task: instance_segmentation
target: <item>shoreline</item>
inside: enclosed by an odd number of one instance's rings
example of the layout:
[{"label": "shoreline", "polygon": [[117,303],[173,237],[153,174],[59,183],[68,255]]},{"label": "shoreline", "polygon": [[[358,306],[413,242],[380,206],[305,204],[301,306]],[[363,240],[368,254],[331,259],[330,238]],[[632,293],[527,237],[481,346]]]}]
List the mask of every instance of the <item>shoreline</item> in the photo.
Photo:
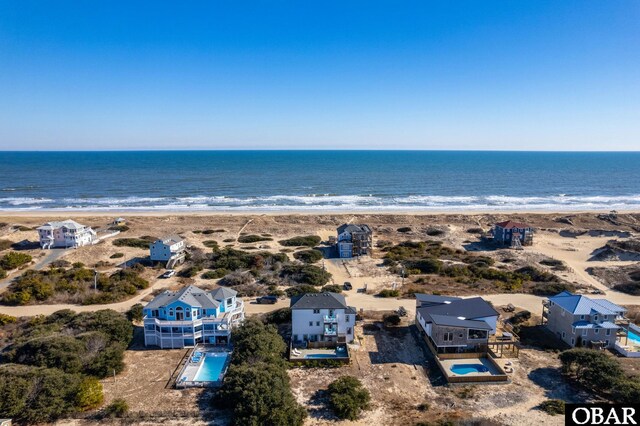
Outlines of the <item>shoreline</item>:
[{"label": "shoreline", "polygon": [[[353,210],[335,209],[299,210],[199,210],[151,209],[131,210],[124,209],[120,210],[95,210],[73,209],[60,210],[50,209],[44,210],[0,210],[0,217],[42,217],[49,216],[62,217],[66,216],[83,217],[138,216],[143,217],[166,216],[212,217],[225,216],[285,216],[360,215],[405,216],[426,216],[435,215],[439,216],[452,215],[472,216],[477,215],[537,215],[541,216],[561,214],[570,215],[597,214],[607,213],[611,210],[600,209],[588,210],[555,209],[551,210],[503,209],[478,210],[460,209],[435,209],[431,210],[415,209],[389,210],[385,209],[373,210],[361,209]],[[628,209],[630,210],[618,209],[618,213],[631,214],[640,214],[640,210]]]}]

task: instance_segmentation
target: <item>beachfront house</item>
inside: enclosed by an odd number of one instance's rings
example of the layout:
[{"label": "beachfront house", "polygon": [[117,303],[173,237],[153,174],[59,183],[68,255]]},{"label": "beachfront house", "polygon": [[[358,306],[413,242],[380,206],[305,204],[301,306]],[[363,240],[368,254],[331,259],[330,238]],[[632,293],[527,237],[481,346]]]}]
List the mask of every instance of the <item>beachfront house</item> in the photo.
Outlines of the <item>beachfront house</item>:
[{"label": "beachfront house", "polygon": [[176,235],[172,235],[157,240],[150,245],[150,260],[154,262],[161,262],[166,263],[167,269],[183,261],[185,257],[185,240]]},{"label": "beachfront house", "polygon": [[41,249],[59,248],[75,248],[93,244],[98,241],[96,232],[90,227],[81,224],[71,219],[63,221],[56,221],[48,222],[37,228]]},{"label": "beachfront house", "polygon": [[416,294],[416,314],[415,323],[431,350],[438,354],[469,352],[479,353],[487,351],[490,336],[496,333],[497,322],[499,314],[488,302],[479,297],[464,299],[458,297],[421,294]]},{"label": "beachfront house", "polygon": [[622,329],[616,322],[623,320],[626,309],[605,299],[593,299],[583,295],[579,295],[564,291],[544,301],[542,317],[546,327],[560,339],[571,347],[582,346],[601,348],[609,348],[615,346],[618,330]]},{"label": "beachfront house", "polygon": [[354,338],[354,331],[356,312],[355,308],[348,306],[343,295],[329,292],[322,293],[307,293],[291,300],[292,321],[292,340],[296,345],[305,344],[316,347],[332,347],[340,343],[351,343]]},{"label": "beachfront house", "polygon": [[337,241],[336,245],[339,257],[342,258],[348,258],[370,254],[372,249],[372,229],[367,225],[344,224],[337,228]]},{"label": "beachfront house", "polygon": [[509,220],[495,224],[492,230],[494,242],[504,246],[508,246],[514,248],[520,248],[521,246],[533,244],[533,234],[534,230],[531,225],[524,223]]},{"label": "beachfront house", "polygon": [[157,296],[143,308],[144,316],[144,332],[145,346],[158,346],[162,348],[178,348],[191,347],[198,343],[225,345],[229,343],[232,328],[244,320],[244,302],[237,297],[237,292],[229,288],[221,287],[212,291],[204,291],[192,284],[177,291],[165,291]]}]

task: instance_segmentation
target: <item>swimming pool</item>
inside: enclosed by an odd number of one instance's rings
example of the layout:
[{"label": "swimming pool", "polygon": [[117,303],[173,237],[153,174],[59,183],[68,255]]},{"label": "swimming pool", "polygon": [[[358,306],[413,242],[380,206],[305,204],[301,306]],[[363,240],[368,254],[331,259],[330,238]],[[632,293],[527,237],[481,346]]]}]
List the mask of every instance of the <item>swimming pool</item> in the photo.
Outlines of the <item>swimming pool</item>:
[{"label": "swimming pool", "polygon": [[450,367],[450,369],[454,374],[463,375],[471,373],[484,373],[490,371],[487,367],[482,364],[455,364]]},{"label": "swimming pool", "polygon": [[194,381],[199,382],[217,382],[222,380],[222,375],[227,363],[228,353],[224,352],[218,353],[207,353],[204,355],[204,359],[194,378]]},{"label": "swimming pool", "polygon": [[637,334],[630,329],[628,331],[628,339],[634,343],[632,344],[639,345],[640,345],[640,335]]},{"label": "swimming pool", "polygon": [[339,356],[335,353],[327,354],[322,354],[317,353],[313,354],[307,354],[306,353],[305,358],[310,359],[323,359],[332,358],[336,358]]}]

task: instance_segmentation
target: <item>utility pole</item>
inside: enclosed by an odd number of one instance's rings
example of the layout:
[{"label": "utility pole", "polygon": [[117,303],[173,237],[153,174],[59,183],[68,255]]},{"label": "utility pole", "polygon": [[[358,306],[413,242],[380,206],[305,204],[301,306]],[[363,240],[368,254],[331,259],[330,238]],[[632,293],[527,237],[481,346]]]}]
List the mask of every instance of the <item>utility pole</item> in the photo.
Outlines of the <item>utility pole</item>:
[{"label": "utility pole", "polygon": [[[94,291],[97,292],[97,281],[98,273],[97,269],[94,269]],[[115,371],[114,369],[114,373],[115,375]]]}]

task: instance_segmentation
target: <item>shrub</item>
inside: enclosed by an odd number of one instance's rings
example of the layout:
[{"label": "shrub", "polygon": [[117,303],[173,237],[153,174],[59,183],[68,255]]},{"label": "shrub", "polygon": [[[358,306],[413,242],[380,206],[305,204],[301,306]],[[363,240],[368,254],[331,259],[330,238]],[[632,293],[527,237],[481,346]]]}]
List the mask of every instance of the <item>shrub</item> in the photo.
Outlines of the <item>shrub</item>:
[{"label": "shrub", "polygon": [[86,265],[84,263],[80,262],[74,262],[72,265],[72,267],[76,269],[78,268],[82,268]]},{"label": "shrub", "polygon": [[303,264],[305,265],[285,265],[281,270],[280,274],[282,277],[298,283],[319,286],[325,285],[331,279],[331,274],[323,269],[313,265]]},{"label": "shrub", "polygon": [[227,243],[231,243],[237,241],[233,238],[226,238],[228,239],[224,239],[223,242]]},{"label": "shrub", "polygon": [[202,266],[195,265],[183,269],[179,272],[179,276],[187,278],[191,278],[195,276],[200,272],[203,270]]},{"label": "shrub", "polygon": [[18,268],[27,264],[32,261],[32,257],[28,254],[17,252],[9,252],[0,258],[0,269],[7,270],[12,270]]},{"label": "shrub", "polygon": [[123,417],[128,413],[129,407],[127,403],[124,399],[119,398],[114,400],[106,407],[103,412],[103,416],[109,418],[119,418]]},{"label": "shrub", "polygon": [[528,310],[524,310],[522,311],[517,313],[512,316],[509,321],[514,325],[517,325],[527,321],[531,318],[531,312],[527,311]]},{"label": "shrub", "polygon": [[483,233],[483,229],[478,227],[474,227],[476,228],[470,228],[466,230],[467,233],[474,234],[479,234]]},{"label": "shrub", "polygon": [[393,297],[399,297],[400,295],[400,290],[384,289],[377,294],[378,297],[388,298]]},{"label": "shrub", "polygon": [[76,404],[80,409],[84,411],[96,408],[101,405],[104,399],[102,384],[96,379],[91,377],[87,377],[81,382],[76,397]]},{"label": "shrub", "polygon": [[0,268],[0,279],[3,279],[7,277],[7,273],[4,269]]},{"label": "shrub", "polygon": [[149,249],[150,244],[157,240],[157,238],[150,236],[143,236],[139,238],[119,238],[112,241],[112,245],[120,247],[128,247],[144,249]]},{"label": "shrub", "polygon": [[243,235],[238,238],[238,242],[243,243],[253,243],[263,241],[272,241],[273,239],[269,237],[267,237],[256,235]]},{"label": "shrub", "polygon": [[563,291],[567,291],[572,292],[575,290],[575,286],[569,283],[563,283],[565,282],[557,283],[553,282],[551,283],[542,283],[538,284],[532,289],[532,293],[539,296],[544,296],[555,295]]},{"label": "shrub", "polygon": [[108,229],[114,231],[125,232],[129,230],[130,229],[129,226],[122,224],[120,225],[114,225],[109,227]]},{"label": "shrub", "polygon": [[321,292],[315,287],[310,285],[296,285],[298,286],[293,286],[289,288],[285,291],[286,295],[291,298],[299,296],[308,293],[317,293]]},{"label": "shrub", "polygon": [[561,400],[555,399],[551,399],[543,402],[538,407],[543,411],[552,416],[564,414],[565,412],[565,402]]},{"label": "shrub", "polygon": [[234,287],[235,286],[239,286],[249,284],[255,282],[255,278],[252,274],[245,272],[233,272],[223,277],[219,283],[221,285]]},{"label": "shrub", "polygon": [[200,278],[207,279],[217,279],[222,278],[230,272],[228,270],[223,268],[219,268],[214,270],[208,271],[202,274]]},{"label": "shrub", "polygon": [[203,240],[203,245],[208,248],[217,249],[219,248],[219,245],[217,241],[213,240],[205,240],[204,242]]},{"label": "shrub", "polygon": [[326,285],[322,287],[321,292],[325,292],[340,293],[342,292],[342,287],[338,285],[332,284],[328,285]]},{"label": "shrub", "polygon": [[16,318],[12,316],[0,313],[0,326],[2,326],[13,323],[17,322],[17,318]]},{"label": "shrub", "polygon": [[311,249],[310,250],[306,250],[295,252],[293,256],[297,259],[303,262],[308,264],[315,263],[323,259],[323,254],[320,250]]},{"label": "shrub", "polygon": [[356,420],[362,411],[368,408],[370,400],[370,393],[357,378],[349,376],[343,376],[330,384],[328,389],[330,405],[337,416],[342,419]]},{"label": "shrub", "polygon": [[307,236],[298,236],[291,238],[279,241],[280,244],[284,246],[293,246],[300,247],[298,246],[316,247],[321,241],[321,237],[313,235]]},{"label": "shrub", "polygon": [[292,314],[290,308],[282,308],[277,310],[270,312],[265,315],[264,320],[267,324],[275,324],[277,325],[289,322],[291,322]]},{"label": "shrub", "polygon": [[400,316],[396,314],[385,314],[383,318],[385,325],[389,325],[396,326],[400,324],[401,320]]},{"label": "shrub", "polygon": [[142,321],[144,316],[142,304],[138,303],[132,306],[127,313],[127,318],[131,321]]},{"label": "shrub", "polygon": [[562,372],[583,386],[594,391],[607,392],[614,388],[624,377],[622,368],[617,360],[609,356],[604,352],[581,348],[575,348],[560,353],[560,360],[562,364]]},{"label": "shrub", "polygon": [[397,232],[404,233],[408,233],[412,231],[412,228],[410,227],[401,227],[397,229]]},{"label": "shrub", "polygon": [[445,231],[435,228],[429,228],[425,231],[427,235],[432,236],[440,236],[445,234]]},{"label": "shrub", "polygon": [[111,259],[115,259],[122,258],[124,257],[124,253],[118,252],[119,253],[115,253],[110,256]]}]

